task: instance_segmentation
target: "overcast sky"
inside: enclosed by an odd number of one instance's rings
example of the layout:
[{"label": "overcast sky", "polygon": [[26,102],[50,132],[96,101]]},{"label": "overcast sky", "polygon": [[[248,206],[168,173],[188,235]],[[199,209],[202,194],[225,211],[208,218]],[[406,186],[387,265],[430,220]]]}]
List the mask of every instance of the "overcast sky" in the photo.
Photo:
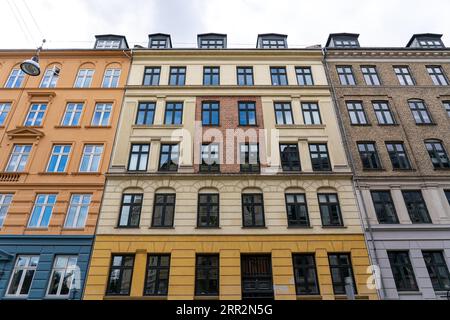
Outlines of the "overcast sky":
[{"label": "overcast sky", "polygon": [[35,48],[44,36],[47,40],[46,48],[81,48],[93,46],[95,34],[113,33],[125,35],[130,45],[147,45],[147,34],[159,32],[171,34],[173,45],[177,47],[192,47],[196,45],[196,37],[198,33],[213,32],[228,33],[228,47],[255,47],[257,34],[271,32],[288,34],[289,47],[303,47],[318,44],[324,45],[330,32],[352,32],[361,34],[360,41],[363,46],[405,46],[412,34],[428,32],[444,34],[444,41],[450,47],[450,0],[444,0],[0,0],[0,12],[1,48]]}]

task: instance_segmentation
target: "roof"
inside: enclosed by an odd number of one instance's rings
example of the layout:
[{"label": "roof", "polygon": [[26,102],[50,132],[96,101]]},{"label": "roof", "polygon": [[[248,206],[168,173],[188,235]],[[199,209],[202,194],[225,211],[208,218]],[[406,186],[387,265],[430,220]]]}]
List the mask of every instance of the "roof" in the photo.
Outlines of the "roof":
[{"label": "roof", "polygon": [[202,33],[204,34],[199,34],[198,33],[197,38],[205,36],[212,36],[227,37],[227,34],[217,33]]},{"label": "roof", "polygon": [[358,39],[360,35],[361,34],[353,33],[330,33],[329,36],[325,46],[328,47],[331,42],[332,38],[342,36],[342,37],[346,36],[347,37],[356,37]]},{"label": "roof", "polygon": [[172,47],[171,35],[170,34],[162,33],[152,33],[154,34],[149,34],[148,37],[149,39],[153,37],[159,37],[157,36],[166,37],[169,39],[170,47]]},{"label": "roof", "polygon": [[411,46],[415,39],[419,37],[427,37],[441,39],[443,35],[444,34],[427,33],[422,33],[420,34],[414,34],[409,41],[407,45],[407,47]]}]

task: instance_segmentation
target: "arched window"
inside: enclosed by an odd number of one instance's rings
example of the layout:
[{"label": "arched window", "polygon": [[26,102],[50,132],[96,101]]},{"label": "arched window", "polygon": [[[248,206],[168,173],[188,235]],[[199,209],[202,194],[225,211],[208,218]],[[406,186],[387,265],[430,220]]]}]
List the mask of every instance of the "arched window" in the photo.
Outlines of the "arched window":
[{"label": "arched window", "polygon": [[120,214],[118,225],[119,228],[138,228],[140,223],[140,217],[142,209],[143,198],[143,194],[132,190],[123,192]]},{"label": "arched window", "polygon": [[52,63],[47,67],[46,71],[45,71],[40,84],[40,88],[55,88],[60,75],[61,69],[61,65],[58,63]]},{"label": "arched window", "polygon": [[114,88],[118,87],[120,77],[121,73],[121,68],[120,64],[116,63],[111,63],[113,64],[110,64],[106,67],[103,79],[102,86],[104,88]]},{"label": "arched window", "polygon": [[19,65],[15,65],[17,66],[14,66],[5,84],[5,88],[18,88],[22,87],[23,82],[25,75],[25,73],[21,70]]},{"label": "arched window", "polygon": [[92,81],[94,75],[95,67],[92,63],[83,63],[85,64],[81,65],[78,71],[77,76],[75,80],[74,87],[77,88],[87,88],[91,87]]}]

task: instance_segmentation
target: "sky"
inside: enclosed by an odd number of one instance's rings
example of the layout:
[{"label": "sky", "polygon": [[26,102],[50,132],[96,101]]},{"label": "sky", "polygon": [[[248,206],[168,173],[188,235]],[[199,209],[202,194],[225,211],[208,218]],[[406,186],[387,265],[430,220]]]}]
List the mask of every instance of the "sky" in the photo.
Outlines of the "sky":
[{"label": "sky", "polygon": [[289,47],[304,47],[320,44],[324,45],[330,33],[343,32],[360,33],[361,46],[405,46],[413,33],[444,33],[443,41],[450,47],[450,0],[444,0],[0,0],[0,31],[1,37],[0,48],[36,48],[43,38],[48,39],[45,48],[86,48],[93,47],[96,34],[118,34],[125,35],[130,45],[147,45],[148,34],[160,32],[171,34],[174,47],[196,47],[196,34],[209,32],[228,33],[228,47],[247,48],[255,47],[257,35],[261,33],[280,33],[287,34]]}]

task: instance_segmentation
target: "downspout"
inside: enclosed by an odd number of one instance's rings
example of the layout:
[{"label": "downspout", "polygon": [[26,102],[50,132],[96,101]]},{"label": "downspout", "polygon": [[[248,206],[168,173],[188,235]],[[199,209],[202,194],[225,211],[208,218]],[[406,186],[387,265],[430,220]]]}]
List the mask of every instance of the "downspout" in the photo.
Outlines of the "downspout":
[{"label": "downspout", "polygon": [[[343,143],[345,152],[349,161],[353,173],[352,177],[355,187],[353,191],[358,209],[362,212],[367,223],[367,228],[370,235],[370,240],[365,236],[365,240],[369,253],[369,259],[373,265],[379,266],[379,258],[377,253],[376,244],[374,239],[372,226],[367,213],[367,208],[361,192],[361,188],[359,184],[359,180],[355,177],[356,170],[353,157],[345,140],[347,140],[347,133],[345,127],[342,123],[341,119],[343,119],[339,106],[339,103],[337,98],[334,84],[331,78],[331,70],[328,63],[328,51],[326,47],[323,49],[324,59],[324,63],[326,71],[326,76],[331,88],[331,94],[335,110],[338,116],[339,129],[343,139],[344,139]],[[378,296],[383,300],[386,295],[385,288],[383,282],[383,278],[380,273],[381,289],[377,289]],[[369,242],[372,243],[374,255],[370,255],[370,249]],[[364,230],[364,221],[360,215],[360,222]],[[358,199],[358,194],[361,200],[361,205]],[[373,277],[375,277],[374,270],[372,270]]]}]

